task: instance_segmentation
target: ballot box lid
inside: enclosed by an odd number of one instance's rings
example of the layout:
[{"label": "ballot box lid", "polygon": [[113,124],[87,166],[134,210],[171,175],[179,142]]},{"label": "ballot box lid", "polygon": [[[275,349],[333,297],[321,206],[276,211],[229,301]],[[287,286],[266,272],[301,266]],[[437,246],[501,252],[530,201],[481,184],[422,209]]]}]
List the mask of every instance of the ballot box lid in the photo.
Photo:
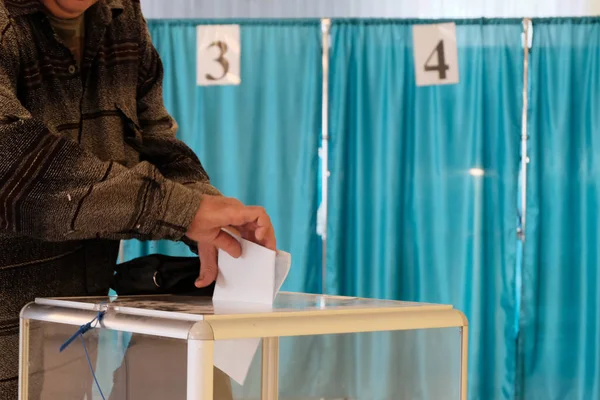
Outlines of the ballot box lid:
[{"label": "ballot box lid", "polygon": [[158,317],[194,321],[199,321],[210,316],[274,313],[322,312],[333,311],[337,312],[344,311],[350,312],[368,309],[391,311],[395,309],[443,310],[453,308],[449,305],[383,300],[354,297],[330,296],[325,295],[281,292],[277,296],[273,305],[250,303],[224,302],[213,302],[211,298],[203,297],[169,295],[135,296],[79,297],[69,298],[40,298],[35,300],[37,304],[94,311],[98,311],[102,308],[123,314]]}]

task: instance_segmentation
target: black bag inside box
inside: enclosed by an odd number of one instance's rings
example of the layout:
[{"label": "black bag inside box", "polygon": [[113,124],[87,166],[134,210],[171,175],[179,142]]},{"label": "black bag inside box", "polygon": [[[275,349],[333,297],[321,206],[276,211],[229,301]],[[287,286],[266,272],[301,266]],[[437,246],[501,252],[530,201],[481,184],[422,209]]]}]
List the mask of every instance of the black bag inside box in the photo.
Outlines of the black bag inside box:
[{"label": "black bag inside box", "polygon": [[135,295],[150,295],[169,294],[195,296],[207,296],[212,297],[214,290],[214,283],[205,288],[196,288],[195,283],[200,271],[200,261],[198,257],[175,257],[158,254],[154,254],[138,258],[117,265],[111,285],[112,289],[120,296]]}]

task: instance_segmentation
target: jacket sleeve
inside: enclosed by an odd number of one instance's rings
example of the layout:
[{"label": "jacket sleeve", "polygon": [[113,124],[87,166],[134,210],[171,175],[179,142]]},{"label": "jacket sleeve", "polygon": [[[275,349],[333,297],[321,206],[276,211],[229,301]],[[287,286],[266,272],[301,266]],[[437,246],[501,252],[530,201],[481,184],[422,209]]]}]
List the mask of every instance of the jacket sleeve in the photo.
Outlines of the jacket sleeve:
[{"label": "jacket sleeve", "polygon": [[0,230],[49,241],[59,241],[94,238],[126,239],[133,238],[144,240],[164,239],[179,240],[183,237],[200,204],[202,195],[197,191],[168,179],[150,162],[142,162],[130,170],[116,163],[102,161],[73,141],[53,134],[22,105],[17,96],[19,65],[19,50],[15,32],[8,18],[4,15],[0,20]]},{"label": "jacket sleeve", "polygon": [[142,143],[138,150],[142,159],[156,166],[166,178],[190,187],[204,194],[220,195],[219,191],[210,184],[209,178],[197,156],[186,144],[176,138],[177,124],[164,107],[162,86],[164,72],[160,57],[152,43],[147,24],[138,5],[136,6],[137,18],[140,24],[141,44],[141,51],[139,75],[137,94],[137,112],[142,138]]}]

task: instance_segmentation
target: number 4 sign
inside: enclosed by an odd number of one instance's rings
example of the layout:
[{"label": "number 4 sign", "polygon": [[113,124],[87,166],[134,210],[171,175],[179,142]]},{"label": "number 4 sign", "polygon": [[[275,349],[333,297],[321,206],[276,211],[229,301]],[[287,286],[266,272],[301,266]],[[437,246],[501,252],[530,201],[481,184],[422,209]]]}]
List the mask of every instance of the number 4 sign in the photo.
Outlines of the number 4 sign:
[{"label": "number 4 sign", "polygon": [[423,25],[413,25],[413,41],[416,81],[417,86],[441,85],[448,84],[455,84],[459,82],[457,46],[456,41],[456,27],[454,23],[441,23],[443,24]]},{"label": "number 4 sign", "polygon": [[241,52],[240,35],[240,29],[239,25],[199,25],[197,28],[197,84],[201,86],[228,85],[238,85],[241,83],[240,72],[240,56]]}]

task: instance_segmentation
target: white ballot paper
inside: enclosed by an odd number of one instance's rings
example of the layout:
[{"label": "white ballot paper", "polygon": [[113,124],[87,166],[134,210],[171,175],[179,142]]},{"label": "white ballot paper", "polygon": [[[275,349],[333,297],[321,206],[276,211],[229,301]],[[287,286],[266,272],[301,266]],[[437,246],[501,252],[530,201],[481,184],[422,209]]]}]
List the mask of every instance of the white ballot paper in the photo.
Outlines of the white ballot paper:
[{"label": "white ballot paper", "polygon": [[[291,264],[291,254],[281,251],[273,251],[246,240],[238,238],[242,246],[242,256],[237,259],[220,250],[218,256],[219,272],[213,297],[213,303],[216,314],[221,309],[245,309],[249,312],[271,308],[274,300],[288,274]],[[214,356],[214,365],[240,384],[243,385],[253,359],[260,343],[260,339],[249,339],[221,340],[215,341]]]}]

